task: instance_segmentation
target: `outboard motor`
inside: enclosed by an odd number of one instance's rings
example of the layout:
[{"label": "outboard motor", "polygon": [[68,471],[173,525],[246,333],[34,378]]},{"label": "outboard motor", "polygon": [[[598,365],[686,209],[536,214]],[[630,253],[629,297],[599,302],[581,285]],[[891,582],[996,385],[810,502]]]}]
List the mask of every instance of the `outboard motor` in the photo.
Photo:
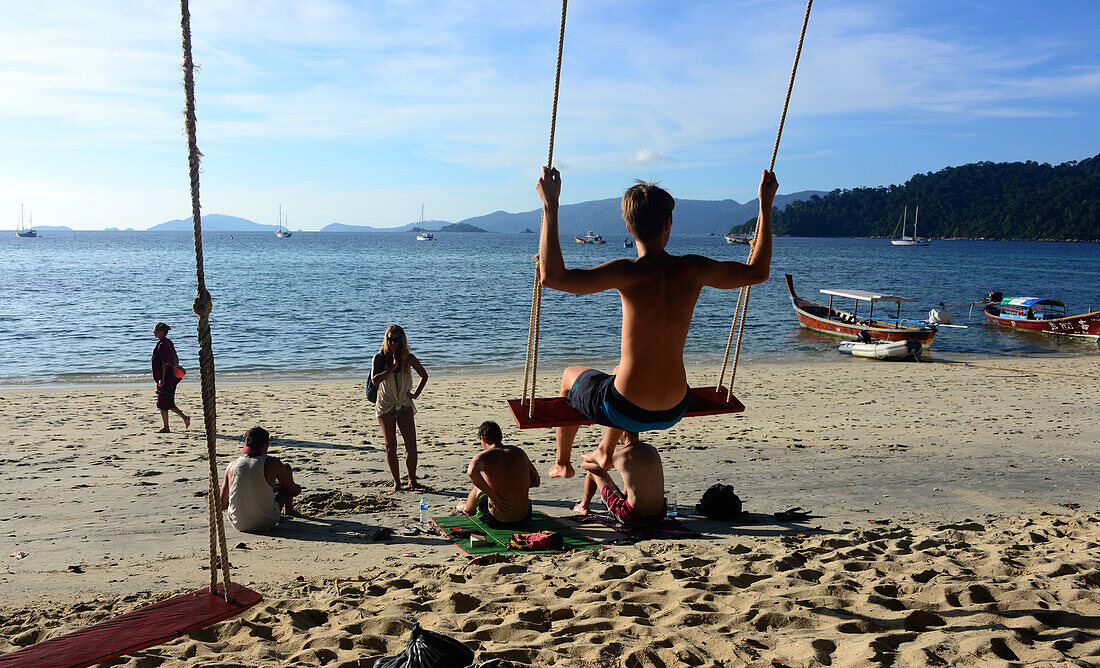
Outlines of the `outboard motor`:
[{"label": "outboard motor", "polygon": [[857,341],[860,343],[868,344],[872,343],[872,338],[870,333],[866,330],[860,330],[857,334]]},{"label": "outboard motor", "polygon": [[939,307],[930,310],[928,318],[928,322],[932,324],[942,324],[946,325],[951,323],[951,314],[943,302],[940,302]]}]

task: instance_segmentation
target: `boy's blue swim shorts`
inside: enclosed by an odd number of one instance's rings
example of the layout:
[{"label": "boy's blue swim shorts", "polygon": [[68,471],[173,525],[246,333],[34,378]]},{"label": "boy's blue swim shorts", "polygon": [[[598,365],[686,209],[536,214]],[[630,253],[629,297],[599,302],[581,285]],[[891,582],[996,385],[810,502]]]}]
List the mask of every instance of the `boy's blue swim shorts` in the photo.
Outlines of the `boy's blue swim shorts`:
[{"label": "boy's blue swim shorts", "polygon": [[675,407],[659,411],[651,411],[640,408],[627,400],[614,387],[615,376],[604,373],[594,369],[588,369],[578,376],[566,398],[567,403],[598,424],[633,432],[668,429],[678,423],[686,412],[690,402],[690,391],[686,392],[683,400]]}]

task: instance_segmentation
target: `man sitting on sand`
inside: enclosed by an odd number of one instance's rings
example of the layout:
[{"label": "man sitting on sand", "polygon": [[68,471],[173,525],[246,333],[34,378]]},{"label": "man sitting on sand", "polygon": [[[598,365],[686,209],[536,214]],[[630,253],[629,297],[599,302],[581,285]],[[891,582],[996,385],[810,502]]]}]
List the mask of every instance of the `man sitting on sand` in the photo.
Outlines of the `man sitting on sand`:
[{"label": "man sitting on sand", "polygon": [[292,499],[301,493],[302,488],[293,481],[291,466],[267,454],[270,443],[269,433],[261,427],[254,427],[246,433],[242,455],[227,467],[221,499],[221,508],[228,511],[230,521],[237,530],[244,532],[265,532],[275,527],[283,515],[291,516],[295,515]]},{"label": "man sitting on sand", "polygon": [[475,516],[491,526],[501,528],[524,525],[531,519],[532,510],[528,489],[541,485],[539,474],[521,447],[502,445],[502,433],[498,424],[488,420],[480,425],[478,433],[483,450],[471,460],[467,473],[474,486],[466,500],[455,507],[457,511],[466,515]]},{"label": "man sitting on sand", "polygon": [[[753,249],[747,264],[734,261],[716,261],[697,255],[674,256],[665,251],[671,231],[674,198],[654,184],[641,182],[627,190],[622,199],[622,215],[637,247],[637,259],[618,259],[587,269],[566,269],[562,255],[558,227],[558,204],[562,185],[558,170],[545,166],[537,187],[544,206],[540,243],[540,279],[543,286],[575,294],[589,294],[611,289],[619,291],[623,313],[620,362],[611,375],[583,367],[568,367],[562,376],[561,393],[568,403],[593,421],[608,428],[596,451],[584,457],[606,472],[611,466],[615,446],[624,430],[634,432],[670,428],[686,413],[690,398],[683,361],[683,350],[697,299],[704,285],[725,290],[760,283],[768,279],[772,250],[770,219],[773,199],[778,186],[774,174],[765,170],[759,187],[760,211]],[[557,427],[557,455],[549,477],[572,477],[571,451],[578,427]]]},{"label": "man sitting on sand", "polygon": [[613,466],[621,475],[623,482],[622,491],[617,487],[609,474],[593,462],[583,461],[581,466],[587,471],[581,501],[573,508],[575,512],[586,515],[590,513],[591,500],[598,487],[610,513],[626,524],[632,526],[643,526],[657,524],[665,518],[667,509],[664,491],[663,467],[659,453],[653,446],[640,441],[637,433],[625,432],[621,440],[622,446],[613,454]]}]

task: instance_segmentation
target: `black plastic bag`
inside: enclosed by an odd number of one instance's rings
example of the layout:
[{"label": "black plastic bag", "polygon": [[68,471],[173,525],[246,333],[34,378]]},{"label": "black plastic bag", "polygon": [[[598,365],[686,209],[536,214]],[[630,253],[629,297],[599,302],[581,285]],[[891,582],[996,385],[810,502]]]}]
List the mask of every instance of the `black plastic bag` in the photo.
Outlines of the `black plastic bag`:
[{"label": "black plastic bag", "polygon": [[406,649],[399,655],[377,659],[373,668],[467,668],[474,660],[474,652],[462,643],[445,635],[423,629],[418,623],[413,629]]}]

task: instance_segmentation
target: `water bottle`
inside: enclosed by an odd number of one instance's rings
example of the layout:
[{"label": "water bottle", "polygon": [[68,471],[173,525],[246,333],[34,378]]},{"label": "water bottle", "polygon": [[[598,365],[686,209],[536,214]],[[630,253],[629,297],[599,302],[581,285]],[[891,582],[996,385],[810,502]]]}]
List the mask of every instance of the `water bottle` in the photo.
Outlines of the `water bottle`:
[{"label": "water bottle", "polygon": [[667,517],[674,519],[678,516],[677,493],[672,493],[669,500],[668,504],[667,513]]},{"label": "water bottle", "polygon": [[426,498],[426,496],[422,496],[420,500],[419,507],[419,518],[421,525],[427,525],[428,519],[428,504]]}]

